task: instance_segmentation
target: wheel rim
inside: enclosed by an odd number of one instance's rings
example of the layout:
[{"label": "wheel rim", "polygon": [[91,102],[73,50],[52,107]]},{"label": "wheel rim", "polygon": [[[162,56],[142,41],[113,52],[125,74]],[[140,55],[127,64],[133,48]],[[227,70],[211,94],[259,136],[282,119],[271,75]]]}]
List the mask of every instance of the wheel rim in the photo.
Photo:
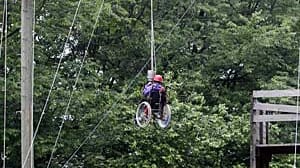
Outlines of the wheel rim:
[{"label": "wheel rim", "polygon": [[165,105],[163,109],[163,119],[158,119],[157,121],[158,125],[162,128],[165,128],[169,126],[171,119],[171,112],[170,107],[169,105]]},{"label": "wheel rim", "polygon": [[146,127],[149,123],[151,119],[151,107],[149,103],[147,102],[144,102],[140,103],[137,109],[136,116],[136,122],[139,127]]}]

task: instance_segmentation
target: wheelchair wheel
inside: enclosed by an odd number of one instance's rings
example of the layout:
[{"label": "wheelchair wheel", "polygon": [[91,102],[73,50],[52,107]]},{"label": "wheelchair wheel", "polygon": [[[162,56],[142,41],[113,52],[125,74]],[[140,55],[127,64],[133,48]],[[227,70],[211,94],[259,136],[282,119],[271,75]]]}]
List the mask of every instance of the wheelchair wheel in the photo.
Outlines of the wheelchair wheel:
[{"label": "wheelchair wheel", "polygon": [[161,128],[167,128],[169,126],[171,119],[171,110],[169,105],[167,104],[166,104],[163,109],[163,114],[162,119],[157,119],[157,125]]},{"label": "wheelchair wheel", "polygon": [[144,101],[142,102],[138,105],[138,107],[136,113],[136,117],[135,119],[138,126],[143,128],[147,126],[149,123],[150,122],[152,113],[150,104],[148,102]]}]

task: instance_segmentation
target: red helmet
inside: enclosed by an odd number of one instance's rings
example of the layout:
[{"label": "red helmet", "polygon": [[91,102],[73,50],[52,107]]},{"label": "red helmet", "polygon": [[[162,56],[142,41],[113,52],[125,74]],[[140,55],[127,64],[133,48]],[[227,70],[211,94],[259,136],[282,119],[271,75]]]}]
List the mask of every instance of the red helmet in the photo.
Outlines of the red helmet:
[{"label": "red helmet", "polygon": [[161,82],[162,84],[163,80],[163,77],[160,75],[155,75],[153,79],[153,80],[157,82]]}]

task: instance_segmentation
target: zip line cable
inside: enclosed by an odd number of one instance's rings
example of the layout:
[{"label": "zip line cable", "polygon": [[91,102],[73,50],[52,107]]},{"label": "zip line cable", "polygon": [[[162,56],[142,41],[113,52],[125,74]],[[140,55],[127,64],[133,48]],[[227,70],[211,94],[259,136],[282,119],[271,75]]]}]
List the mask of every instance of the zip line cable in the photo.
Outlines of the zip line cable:
[{"label": "zip line cable", "polygon": [[[99,9],[93,29],[89,40],[88,43],[87,48],[86,46],[84,57],[83,57],[81,65],[77,76],[74,84],[72,88],[73,88],[69,98],[67,106],[65,110],[64,116],[66,116],[68,112],[68,110],[70,106],[71,100],[72,102],[72,97],[78,82],[79,77],[81,73],[81,71],[88,53],[88,50],[92,40],[92,38],[96,29],[96,27],[98,23],[99,18],[104,4],[104,0],[103,0]],[[55,142],[54,146],[53,146],[50,158],[48,162],[47,168],[49,168],[49,167],[51,163],[52,158],[53,160],[53,155],[55,151],[60,135],[65,121],[63,117],[60,127],[59,125],[59,131],[57,136]]]},{"label": "zip line cable", "polygon": [[34,60],[35,56],[34,58],[35,54],[35,32],[36,18],[35,19],[36,15],[36,2],[37,1],[33,0],[33,23],[32,38],[32,50],[33,60],[32,75],[32,90],[34,90]]},{"label": "zip line cable", "polygon": [[[56,81],[57,76],[62,62],[62,60],[64,56],[65,51],[67,47],[67,44],[71,35],[72,29],[75,23],[76,18],[78,14],[79,8],[82,0],[79,0],[78,3],[74,16],[72,22],[71,26],[70,26],[68,34],[66,40],[64,44],[64,47],[62,53],[60,55],[59,63],[58,63],[53,80],[45,102],[42,112],[37,125],[36,129],[34,133],[30,147],[28,151],[24,162],[25,162],[27,161],[29,154],[32,149],[34,141],[38,132],[40,125],[44,115],[45,115],[45,111],[47,107],[48,103],[49,102],[52,91],[53,88]],[[22,164],[25,165],[24,163]],[[24,166],[22,167],[24,168]]]},{"label": "zip line cable", "polygon": [[296,105],[297,109],[296,118],[296,123],[295,128],[296,126],[295,133],[295,137],[294,152],[294,166],[292,167],[296,168],[296,164],[297,158],[296,159],[297,153],[297,145],[298,137],[297,139],[298,133],[298,126],[299,110],[299,97],[300,93],[299,89],[300,85],[300,48],[299,46],[298,56],[299,54],[298,59],[298,69],[297,67],[298,71],[297,84],[297,92],[298,92],[297,96]]},{"label": "zip line cable", "polygon": [[[100,125],[106,118],[111,111],[111,110],[115,108],[115,107],[121,100],[121,98],[120,98],[115,101],[115,102],[108,110],[107,112],[103,114],[103,116],[96,125],[90,132],[88,135],[71,155],[68,160],[64,163],[63,168],[67,166],[70,161],[76,154],[81,148],[83,145],[87,143],[87,142],[97,129]],[[121,93],[121,94],[125,94],[131,86],[133,83],[146,67],[149,63],[151,60],[151,58],[149,58],[144,65],[137,74],[130,82],[127,87],[125,87]],[[190,9],[193,4],[194,4],[195,0],[193,0],[189,7],[188,7],[184,13],[180,18],[177,23],[173,26],[166,37],[168,39],[171,34],[179,24]],[[157,51],[161,48],[164,43],[163,43],[155,50]]]},{"label": "zip line cable", "polygon": [[5,0],[4,3],[3,17],[2,24],[1,42],[0,51],[0,56],[1,58],[1,53],[3,42],[3,35],[5,39],[4,44],[4,100],[3,122],[3,143],[3,153],[2,157],[3,163],[3,168],[7,167],[6,166],[6,129],[7,111],[7,73],[7,24],[7,10],[7,0]]}]

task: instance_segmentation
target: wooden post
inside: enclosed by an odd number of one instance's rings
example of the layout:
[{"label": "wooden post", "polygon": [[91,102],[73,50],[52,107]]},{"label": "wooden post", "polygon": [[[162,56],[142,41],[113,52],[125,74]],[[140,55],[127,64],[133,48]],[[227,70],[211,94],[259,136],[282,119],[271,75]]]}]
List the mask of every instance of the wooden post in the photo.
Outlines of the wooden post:
[{"label": "wooden post", "polygon": [[[254,123],[254,117],[257,113],[257,111],[252,108],[251,108],[250,121],[251,131],[250,154],[250,168],[256,168],[256,144],[258,140],[259,132],[258,125],[255,121]],[[253,98],[251,98],[251,105],[252,107],[256,100]]]},{"label": "wooden post", "polygon": [[33,135],[33,54],[32,43],[33,39],[32,35],[33,29],[33,4],[32,0],[22,0],[21,13],[21,150],[22,154],[21,159],[22,168],[33,168],[33,145],[31,146]]},{"label": "wooden post", "polygon": [[[267,131],[268,133],[267,128],[268,122],[261,122],[260,125],[260,144],[267,144]],[[266,111],[261,111],[262,116],[263,115],[266,115]]]}]

